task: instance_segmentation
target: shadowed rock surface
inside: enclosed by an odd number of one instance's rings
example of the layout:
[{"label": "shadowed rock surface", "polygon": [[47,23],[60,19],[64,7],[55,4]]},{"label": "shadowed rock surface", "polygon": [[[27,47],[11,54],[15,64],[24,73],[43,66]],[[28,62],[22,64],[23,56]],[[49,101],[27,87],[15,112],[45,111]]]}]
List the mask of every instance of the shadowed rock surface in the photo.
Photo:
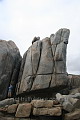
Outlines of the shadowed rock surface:
[{"label": "shadowed rock surface", "polygon": [[0,100],[5,99],[7,96],[8,88],[11,83],[14,87],[15,87],[18,77],[21,60],[21,57],[18,49],[14,42],[10,41],[0,40]]}]

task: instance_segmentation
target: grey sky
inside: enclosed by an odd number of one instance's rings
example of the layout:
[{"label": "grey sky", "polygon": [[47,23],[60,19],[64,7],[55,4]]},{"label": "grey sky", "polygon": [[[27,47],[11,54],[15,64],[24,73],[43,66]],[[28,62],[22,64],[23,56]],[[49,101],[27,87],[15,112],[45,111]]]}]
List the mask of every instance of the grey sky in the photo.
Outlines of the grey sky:
[{"label": "grey sky", "polygon": [[80,49],[79,51],[80,45],[80,37],[79,39],[80,31],[80,0],[0,0],[0,39],[11,40],[13,40],[16,44],[20,50],[21,54],[23,55],[23,54],[28,48],[31,44],[31,42],[34,36],[40,36],[41,38],[41,39],[45,37],[50,36],[50,34],[55,33],[58,29],[63,28],[69,28],[70,30],[70,35],[68,47],[67,52],[67,67],[68,73],[80,74],[80,61],[79,63],[80,55]]}]

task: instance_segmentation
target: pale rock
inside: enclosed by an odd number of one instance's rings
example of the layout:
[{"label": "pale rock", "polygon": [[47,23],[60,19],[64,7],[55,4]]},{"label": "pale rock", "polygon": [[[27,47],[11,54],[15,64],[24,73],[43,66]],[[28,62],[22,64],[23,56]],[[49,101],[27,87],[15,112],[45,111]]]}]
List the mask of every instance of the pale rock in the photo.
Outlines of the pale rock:
[{"label": "pale rock", "polygon": [[22,80],[26,78],[28,76],[32,75],[32,56],[31,58],[32,54],[32,46],[30,47],[29,48],[27,52],[25,64],[23,73],[22,78]]},{"label": "pale rock", "polygon": [[0,107],[3,107],[7,105],[11,105],[17,102],[15,100],[14,98],[7,98],[7,99],[0,101]]},{"label": "pale rock", "polygon": [[46,88],[50,87],[49,86],[49,84],[51,80],[51,75],[37,75],[33,83],[32,89],[31,90],[41,89]]},{"label": "pale rock", "polygon": [[29,91],[31,88],[33,84],[33,80],[34,80],[32,76],[29,76],[27,77],[21,81],[21,83],[19,93],[26,92],[24,91]]},{"label": "pale rock", "polygon": [[16,112],[15,116],[20,118],[23,117],[29,117],[31,113],[31,104],[29,103],[25,103],[23,104],[19,104],[19,105]]},{"label": "pale rock", "polygon": [[77,93],[80,93],[80,87],[73,89],[69,90],[71,91],[68,93],[73,95]]},{"label": "pale rock", "polygon": [[19,78],[19,80],[18,83],[20,87],[19,86],[18,92],[19,94],[24,92],[25,91],[27,92],[35,90],[39,90],[49,88],[54,88],[60,87],[62,89],[68,86],[68,77],[66,71],[66,52],[68,40],[70,31],[67,29],[63,28],[63,29],[58,30],[54,35],[52,34],[49,39],[48,37],[45,38],[41,41],[37,41],[33,43],[31,47],[27,50],[25,63],[23,73],[21,78],[21,82]]},{"label": "pale rock", "polygon": [[42,49],[40,61],[38,70],[37,74],[42,74],[42,75],[46,74],[53,73],[53,69],[54,65],[52,53],[50,39],[48,38],[46,38],[42,40]]},{"label": "pale rock", "polygon": [[57,86],[55,87],[60,86],[67,86],[68,84],[68,78],[66,74],[56,74],[54,75],[53,73],[51,83],[50,87],[54,87]]},{"label": "pale rock", "polygon": [[60,116],[62,112],[61,108],[59,107],[55,107],[51,108],[34,108],[33,111],[33,115],[37,116],[41,115],[45,115],[56,116]]},{"label": "pale rock", "polygon": [[8,105],[7,112],[8,113],[16,113],[16,112],[18,105],[19,104],[13,104],[9,106]]},{"label": "pale rock", "polygon": [[43,107],[46,108],[51,108],[53,105],[53,100],[33,100],[32,103],[33,107],[39,108]]},{"label": "pale rock", "polygon": [[0,117],[0,120],[17,120],[13,117]]},{"label": "pale rock", "polygon": [[39,65],[41,55],[42,43],[41,41],[36,41],[32,46],[32,65],[33,75],[36,75],[37,73],[37,72]]}]

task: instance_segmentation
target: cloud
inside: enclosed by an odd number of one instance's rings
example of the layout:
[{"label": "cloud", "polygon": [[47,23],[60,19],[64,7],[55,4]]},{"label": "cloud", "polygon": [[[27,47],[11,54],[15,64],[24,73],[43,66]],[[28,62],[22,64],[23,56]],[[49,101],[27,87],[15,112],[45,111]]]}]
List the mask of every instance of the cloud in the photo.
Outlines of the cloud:
[{"label": "cloud", "polygon": [[[28,48],[31,44],[31,42],[34,36],[40,36],[41,38],[41,39],[47,36],[50,36],[50,34],[55,33],[58,29],[63,28],[69,28],[71,32],[70,35],[68,47],[67,52],[67,60],[68,72],[73,72],[78,73],[79,75],[80,70],[78,66],[78,65],[76,65],[76,62],[72,62],[76,60],[75,58],[78,58],[80,54],[80,49],[79,51],[80,46],[80,42],[79,38],[80,32],[80,13],[79,15],[80,7],[80,1],[78,0],[3,0],[3,2],[0,2],[0,39],[12,40],[16,43],[20,50],[22,55],[24,54],[24,53]],[[78,64],[79,64],[79,60],[77,60],[77,64]],[[76,68],[73,65],[75,63]],[[76,70],[77,68],[78,72],[76,72]]]}]

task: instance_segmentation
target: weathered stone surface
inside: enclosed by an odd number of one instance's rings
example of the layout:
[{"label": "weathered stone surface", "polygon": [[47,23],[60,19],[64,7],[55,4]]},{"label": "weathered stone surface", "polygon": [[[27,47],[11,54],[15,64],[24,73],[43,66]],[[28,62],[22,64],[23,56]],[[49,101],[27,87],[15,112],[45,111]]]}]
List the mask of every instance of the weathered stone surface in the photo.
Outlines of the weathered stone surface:
[{"label": "weathered stone surface", "polygon": [[29,49],[26,54],[27,54],[26,57],[26,61],[29,61],[27,63],[25,62],[24,70],[23,73],[20,87],[20,92],[19,90],[20,94],[22,91],[26,91],[31,89],[33,82],[33,76],[36,75],[38,69],[39,63],[41,52],[41,45],[42,45],[41,41],[38,41],[34,43]]},{"label": "weathered stone surface", "polygon": [[0,100],[1,100],[5,98],[6,98],[8,90],[9,84],[11,83],[14,87],[16,83],[18,78],[19,69],[20,67],[21,57],[18,49],[14,42],[10,41],[0,40]]},{"label": "weathered stone surface", "polygon": [[64,101],[62,105],[64,110],[68,111],[69,112],[73,111],[74,110],[74,106],[68,101]]},{"label": "weathered stone surface", "polygon": [[22,80],[28,76],[32,75],[32,59],[31,61],[32,57],[31,59],[32,51],[32,47],[28,47],[30,48],[28,49],[26,59],[23,73],[22,78]]},{"label": "weathered stone surface", "polygon": [[0,120],[15,120],[15,118],[13,117],[0,117]]},{"label": "weathered stone surface", "polygon": [[0,107],[3,107],[7,105],[11,105],[15,103],[16,101],[15,102],[14,98],[10,98],[0,101]]},{"label": "weathered stone surface", "polygon": [[[52,48],[54,59],[54,63],[56,66],[54,68],[54,72],[57,73],[66,73],[66,50],[68,42],[68,39],[70,31],[67,29],[61,29],[57,31],[55,35],[52,34],[50,37]],[[61,67],[60,65],[61,63]]]},{"label": "weathered stone surface", "polygon": [[32,46],[32,66],[33,74],[31,75],[36,75],[37,73],[37,72],[39,65],[41,55],[42,43],[41,41],[39,41],[35,42]]},{"label": "weathered stone surface", "polygon": [[21,81],[21,83],[19,93],[21,93],[25,91],[29,91],[31,88],[33,83],[33,79],[34,80],[32,76],[29,76],[27,77]]},{"label": "weathered stone surface", "polygon": [[[4,106],[6,107],[0,107],[0,112],[7,112],[7,110],[8,106]],[[0,116],[1,116],[1,115],[0,114]]]},{"label": "weathered stone surface", "polygon": [[31,104],[29,103],[25,103],[23,104],[19,104],[18,109],[17,107],[16,115],[14,116],[19,117],[29,117],[31,113]]},{"label": "weathered stone surface", "polygon": [[80,75],[68,75],[69,79],[69,86],[72,88],[76,88],[80,87]]},{"label": "weathered stone surface", "polygon": [[19,104],[13,104],[9,106],[8,105],[7,112],[8,113],[16,113],[16,112],[18,105]]},{"label": "weathered stone surface", "polygon": [[32,88],[32,90],[41,89],[50,87],[49,86],[49,84],[51,80],[51,75],[37,75],[34,81]]},{"label": "weathered stone surface", "polygon": [[20,70],[18,78],[18,83],[16,85],[16,95],[19,93],[20,85],[22,79],[22,75],[24,70],[25,63],[27,54],[27,51],[26,51],[23,56],[23,58],[21,64]]},{"label": "weathered stone surface", "polygon": [[60,102],[63,107],[63,109],[69,112],[70,112],[76,109],[76,108],[80,108],[80,99],[78,99],[80,96],[80,94],[76,93],[78,94],[72,95],[62,95],[59,93],[56,94],[56,99]]},{"label": "weathered stone surface", "polygon": [[80,120],[80,109],[76,109],[76,110],[70,113],[67,113],[65,116],[64,120]]},{"label": "weathered stone surface", "polygon": [[58,73],[62,73],[66,72],[66,67],[64,63],[64,61],[55,61],[55,72]]},{"label": "weathered stone surface", "polygon": [[54,107],[52,108],[34,108],[33,111],[33,115],[37,116],[41,115],[45,115],[56,116],[60,116],[62,112],[61,113],[61,108],[59,107]]},{"label": "weathered stone surface", "polygon": [[42,75],[46,74],[53,73],[53,67],[54,65],[52,53],[50,39],[48,38],[46,38],[42,40],[42,49],[40,62],[37,74],[41,74]]},{"label": "weathered stone surface", "polygon": [[[42,107],[47,108],[51,108],[53,105],[53,100],[34,100],[30,103],[32,103],[33,107],[40,108]],[[56,103],[55,101],[54,104]]]},{"label": "weathered stone surface", "polygon": [[68,83],[68,78],[66,74],[56,74],[54,75],[53,73],[51,83],[50,87],[62,86],[66,86]]},{"label": "weathered stone surface", "polygon": [[[70,31],[69,30],[64,28],[57,31],[54,35],[52,34],[49,39],[48,37],[47,37],[41,41],[37,41],[33,43],[31,47],[27,50],[26,54],[26,58],[23,72],[21,73],[23,73],[21,79],[21,83],[19,79],[18,84],[21,87],[18,87],[18,92],[19,94],[24,92],[25,91],[27,92],[35,90],[39,90],[43,89],[56,87],[61,86],[67,86],[68,81],[68,77],[66,73],[66,52],[68,41]],[[62,87],[61,88],[62,90]]]},{"label": "weathered stone surface", "polygon": [[72,89],[69,91],[70,92],[68,93],[73,95],[77,93],[80,93],[80,86],[79,88]]}]

